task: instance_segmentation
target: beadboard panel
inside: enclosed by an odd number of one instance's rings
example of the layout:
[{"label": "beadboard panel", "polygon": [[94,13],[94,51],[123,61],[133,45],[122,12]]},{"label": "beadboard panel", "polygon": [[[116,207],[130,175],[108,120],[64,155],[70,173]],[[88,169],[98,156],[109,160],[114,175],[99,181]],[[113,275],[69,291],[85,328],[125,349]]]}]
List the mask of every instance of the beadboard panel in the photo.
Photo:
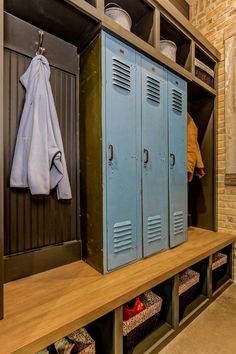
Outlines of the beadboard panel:
[{"label": "beadboard panel", "polygon": [[51,67],[51,83],[60,125],[67,163],[68,172],[72,190],[73,200],[68,202],[57,201],[53,192],[48,196],[44,196],[32,197],[28,190],[9,188],[9,180],[16,138],[22,111],[24,103],[25,91],[19,80],[20,76],[24,73],[30,62],[31,58],[8,49],[4,50],[4,89],[5,93],[4,102],[4,168],[5,172],[4,189],[5,231],[5,243],[4,247],[5,255],[10,255],[40,248],[47,246],[77,239],[77,205],[76,201],[77,195],[77,166],[76,147],[77,143],[76,138],[76,76],[55,67]]}]

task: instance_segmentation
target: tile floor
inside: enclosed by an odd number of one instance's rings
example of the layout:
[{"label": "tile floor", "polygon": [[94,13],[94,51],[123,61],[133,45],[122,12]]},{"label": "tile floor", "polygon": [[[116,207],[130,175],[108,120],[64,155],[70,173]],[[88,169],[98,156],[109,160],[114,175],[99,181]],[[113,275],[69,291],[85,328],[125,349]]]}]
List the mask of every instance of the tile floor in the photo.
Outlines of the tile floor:
[{"label": "tile floor", "polygon": [[161,351],[160,354],[236,354],[236,283],[234,283],[221,295],[201,314]]}]

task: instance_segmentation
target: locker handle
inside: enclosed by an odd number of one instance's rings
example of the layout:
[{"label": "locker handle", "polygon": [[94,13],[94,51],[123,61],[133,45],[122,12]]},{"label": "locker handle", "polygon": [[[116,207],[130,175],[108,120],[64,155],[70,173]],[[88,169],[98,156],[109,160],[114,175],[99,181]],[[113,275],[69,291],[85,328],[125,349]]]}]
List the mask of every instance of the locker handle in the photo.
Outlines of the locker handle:
[{"label": "locker handle", "polygon": [[110,153],[109,162],[111,163],[113,161],[114,151],[113,146],[111,143],[109,146]]},{"label": "locker handle", "polygon": [[175,154],[171,153],[170,154],[171,162],[171,166],[174,166],[176,161],[175,156]]},{"label": "locker handle", "polygon": [[149,161],[149,151],[146,149],[144,149],[144,153],[145,157],[144,162],[145,166]]}]

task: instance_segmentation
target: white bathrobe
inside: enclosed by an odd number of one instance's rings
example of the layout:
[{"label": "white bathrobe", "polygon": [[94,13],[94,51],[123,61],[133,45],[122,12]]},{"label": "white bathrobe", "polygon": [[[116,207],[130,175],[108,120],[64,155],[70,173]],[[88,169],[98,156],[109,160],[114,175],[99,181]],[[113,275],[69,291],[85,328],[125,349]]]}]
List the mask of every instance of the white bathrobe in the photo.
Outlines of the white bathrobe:
[{"label": "white bathrobe", "polygon": [[57,188],[57,199],[70,199],[72,198],[65,157],[59,125],[53,97],[49,80],[50,74],[50,68],[47,59],[41,55],[37,55],[31,62],[27,70],[20,79],[26,90],[25,104],[21,118],[15,149],[10,179],[10,186],[18,188],[29,188],[32,195],[50,195],[50,189]]}]

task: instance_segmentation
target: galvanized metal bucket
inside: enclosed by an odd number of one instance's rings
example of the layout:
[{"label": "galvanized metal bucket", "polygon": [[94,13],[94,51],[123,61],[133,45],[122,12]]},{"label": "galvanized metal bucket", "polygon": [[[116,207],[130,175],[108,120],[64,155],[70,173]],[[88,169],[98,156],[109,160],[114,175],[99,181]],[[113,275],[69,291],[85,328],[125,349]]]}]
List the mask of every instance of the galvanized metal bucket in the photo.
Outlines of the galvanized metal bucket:
[{"label": "galvanized metal bucket", "polygon": [[163,54],[172,60],[176,62],[176,54],[177,48],[176,44],[172,41],[168,40],[161,40],[160,43],[160,50],[162,54]]},{"label": "galvanized metal bucket", "polygon": [[111,18],[116,22],[122,26],[129,31],[131,30],[132,22],[130,15],[123,9],[118,5],[114,3],[108,3],[105,7],[105,14]]}]

